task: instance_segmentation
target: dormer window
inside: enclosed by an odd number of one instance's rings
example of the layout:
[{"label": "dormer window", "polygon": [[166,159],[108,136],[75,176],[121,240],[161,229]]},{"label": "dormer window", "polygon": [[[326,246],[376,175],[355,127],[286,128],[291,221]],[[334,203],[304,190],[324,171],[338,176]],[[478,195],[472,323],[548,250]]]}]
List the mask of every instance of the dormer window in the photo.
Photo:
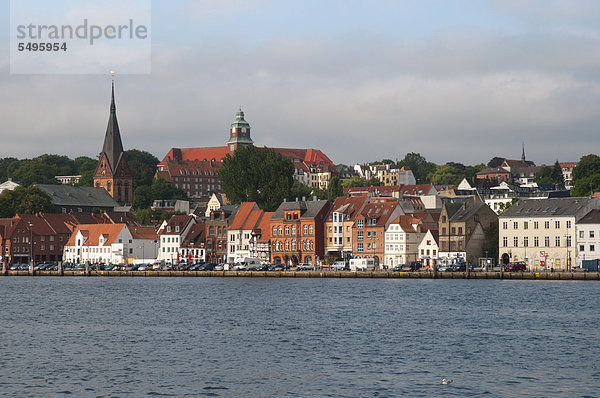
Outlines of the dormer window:
[{"label": "dormer window", "polygon": [[171,232],[171,227],[169,226],[167,226],[167,232]]}]

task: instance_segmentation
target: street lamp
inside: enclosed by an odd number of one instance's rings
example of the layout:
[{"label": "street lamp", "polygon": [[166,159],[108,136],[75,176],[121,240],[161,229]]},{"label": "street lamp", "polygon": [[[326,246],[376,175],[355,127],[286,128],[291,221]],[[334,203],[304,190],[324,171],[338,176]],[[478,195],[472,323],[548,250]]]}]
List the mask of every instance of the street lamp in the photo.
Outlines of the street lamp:
[{"label": "street lamp", "polygon": [[33,224],[29,222],[26,224],[29,226],[30,234],[30,271],[32,274],[34,270],[33,241]]}]

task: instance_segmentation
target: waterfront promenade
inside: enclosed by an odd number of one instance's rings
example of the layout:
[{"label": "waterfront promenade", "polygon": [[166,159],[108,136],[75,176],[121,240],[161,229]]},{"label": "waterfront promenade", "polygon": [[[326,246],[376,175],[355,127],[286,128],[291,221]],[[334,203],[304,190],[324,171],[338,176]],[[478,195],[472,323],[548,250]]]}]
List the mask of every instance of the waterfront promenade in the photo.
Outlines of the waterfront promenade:
[{"label": "waterfront promenade", "polygon": [[579,280],[600,281],[600,273],[596,272],[502,272],[498,271],[488,272],[411,272],[376,271],[255,271],[86,271],[46,271],[10,270],[0,274],[0,276],[64,276],[87,277],[221,277],[266,278],[373,278],[388,279],[401,278],[424,279],[496,279],[519,280]]}]

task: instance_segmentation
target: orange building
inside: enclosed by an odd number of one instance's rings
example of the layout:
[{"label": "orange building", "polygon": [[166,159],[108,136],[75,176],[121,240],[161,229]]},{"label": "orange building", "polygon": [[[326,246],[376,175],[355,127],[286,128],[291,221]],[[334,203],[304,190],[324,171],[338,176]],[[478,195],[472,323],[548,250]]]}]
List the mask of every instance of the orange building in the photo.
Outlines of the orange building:
[{"label": "orange building", "polygon": [[313,264],[319,263],[324,258],[324,221],[331,207],[331,202],[325,200],[307,201],[285,202],[280,205],[271,218],[270,224],[271,232],[271,263],[284,263],[290,265],[296,265],[300,263]]}]

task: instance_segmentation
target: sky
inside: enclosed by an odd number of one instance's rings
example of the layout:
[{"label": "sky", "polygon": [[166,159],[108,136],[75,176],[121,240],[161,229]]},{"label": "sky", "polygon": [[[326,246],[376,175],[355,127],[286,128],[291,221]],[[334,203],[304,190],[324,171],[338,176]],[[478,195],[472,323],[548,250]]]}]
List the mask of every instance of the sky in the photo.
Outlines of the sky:
[{"label": "sky", "polygon": [[[244,110],[256,146],[321,149],[336,163],[353,164],[385,159],[402,159],[407,152],[417,152],[438,165],[451,161],[467,164],[486,163],[495,156],[519,159],[524,142],[527,158],[538,164],[573,161],[600,148],[600,1],[593,0],[251,0],[153,0],[152,5],[152,61],[150,74],[120,74],[116,71],[116,105],[124,148],[148,151],[161,160],[172,147],[222,146],[229,139],[229,127],[239,107]],[[11,75],[9,29],[0,33],[0,104],[1,132],[0,157],[32,158],[45,153],[96,157],[101,150],[109,112],[111,79],[108,69],[105,74],[65,75]],[[0,0],[0,23],[10,26],[9,0]]]}]

